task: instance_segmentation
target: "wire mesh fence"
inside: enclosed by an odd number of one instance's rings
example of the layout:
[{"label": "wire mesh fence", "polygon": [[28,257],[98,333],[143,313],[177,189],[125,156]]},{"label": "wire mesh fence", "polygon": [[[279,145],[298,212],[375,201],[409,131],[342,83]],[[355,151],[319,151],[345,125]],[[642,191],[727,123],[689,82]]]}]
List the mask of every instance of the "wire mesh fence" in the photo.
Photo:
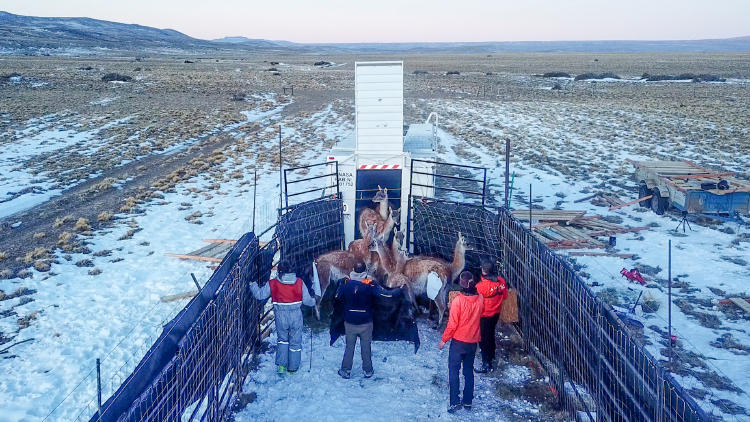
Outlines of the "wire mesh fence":
[{"label": "wire mesh fence", "polygon": [[440,256],[448,260],[452,259],[457,232],[462,232],[474,249],[466,253],[467,268],[475,269],[481,258],[501,262],[509,285],[518,290],[520,320],[518,327],[526,346],[546,368],[562,407],[581,421],[707,421],[707,416],[687,392],[633,336],[612,309],[599,300],[577,274],[570,264],[537,239],[526,227],[504,208],[496,211],[483,207],[419,197],[411,197],[413,249],[415,253]]},{"label": "wire mesh fence", "polygon": [[[214,421],[227,420],[250,368],[251,358],[269,331],[273,316],[268,305],[253,298],[248,285],[254,281],[263,282],[269,279],[278,260],[280,246],[296,266],[310,261],[315,254],[341,247],[343,240],[341,199],[325,198],[300,204],[286,210],[279,219],[275,233],[269,242],[261,242],[252,232],[242,236],[227,255],[198,295],[170,321],[132,372],[97,412],[98,403],[90,401],[80,414],[85,418],[92,413],[91,421]],[[85,390],[93,397],[93,391]]]}]

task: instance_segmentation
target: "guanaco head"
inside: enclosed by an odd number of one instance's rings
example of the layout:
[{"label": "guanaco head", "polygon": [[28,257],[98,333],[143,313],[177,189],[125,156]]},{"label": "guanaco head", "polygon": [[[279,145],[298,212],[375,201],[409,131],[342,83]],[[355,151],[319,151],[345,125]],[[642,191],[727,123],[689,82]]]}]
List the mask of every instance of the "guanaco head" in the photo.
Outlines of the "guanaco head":
[{"label": "guanaco head", "polygon": [[378,190],[376,194],[374,196],[372,200],[374,202],[380,203],[388,200],[388,192],[387,188],[383,188],[382,189],[380,185],[378,185]]},{"label": "guanaco head", "polygon": [[463,234],[459,231],[458,234],[458,238],[456,246],[457,249],[461,249],[465,251],[469,251],[474,250],[474,247],[468,243],[466,239]]},{"label": "guanaco head", "polygon": [[384,247],[384,242],[383,238],[379,236],[373,235],[369,244],[369,250],[372,252],[377,252],[378,250],[379,249]]},{"label": "guanaco head", "polygon": [[394,225],[393,233],[394,231],[394,241],[399,245],[403,245],[403,243],[405,236],[403,232],[404,231],[399,231]]},{"label": "guanaco head", "polygon": [[400,209],[395,209],[389,208],[390,214],[391,214],[391,218],[395,221],[398,221],[400,217]]}]

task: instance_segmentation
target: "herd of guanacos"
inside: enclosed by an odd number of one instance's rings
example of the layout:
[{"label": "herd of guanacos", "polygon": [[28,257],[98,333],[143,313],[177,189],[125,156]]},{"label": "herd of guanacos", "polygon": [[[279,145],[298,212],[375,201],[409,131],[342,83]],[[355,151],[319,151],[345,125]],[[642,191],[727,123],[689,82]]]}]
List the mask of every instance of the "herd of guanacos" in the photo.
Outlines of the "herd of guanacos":
[{"label": "herd of guanacos", "polygon": [[[411,301],[416,305],[416,297],[427,294],[428,279],[437,275],[442,285],[433,300],[438,310],[438,327],[441,323],[447,306],[447,285],[458,277],[465,267],[465,252],[472,249],[467,245],[465,237],[459,231],[451,263],[440,258],[422,255],[409,257],[407,252],[401,248],[405,232],[396,230],[395,222],[399,217],[399,210],[394,210],[389,204],[387,188],[379,187],[372,200],[377,205],[375,209],[369,207],[362,210],[358,218],[358,225],[362,238],[352,241],[346,250],[336,250],[318,256],[315,261],[320,283],[321,297],[325,295],[326,290],[331,283],[349,275],[358,259],[364,261],[369,274],[382,281],[386,288],[398,288],[405,287]],[[392,231],[394,235],[391,245],[387,245],[387,240]]]}]

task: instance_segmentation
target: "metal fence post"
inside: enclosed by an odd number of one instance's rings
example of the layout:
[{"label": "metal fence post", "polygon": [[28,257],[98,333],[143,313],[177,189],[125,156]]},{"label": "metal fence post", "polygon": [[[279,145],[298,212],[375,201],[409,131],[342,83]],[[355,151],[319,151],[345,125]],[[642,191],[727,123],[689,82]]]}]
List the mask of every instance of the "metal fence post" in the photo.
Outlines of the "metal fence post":
[{"label": "metal fence post", "polygon": [[97,382],[97,398],[99,417],[101,417],[102,398],[101,375],[101,362],[100,358],[96,359]]}]

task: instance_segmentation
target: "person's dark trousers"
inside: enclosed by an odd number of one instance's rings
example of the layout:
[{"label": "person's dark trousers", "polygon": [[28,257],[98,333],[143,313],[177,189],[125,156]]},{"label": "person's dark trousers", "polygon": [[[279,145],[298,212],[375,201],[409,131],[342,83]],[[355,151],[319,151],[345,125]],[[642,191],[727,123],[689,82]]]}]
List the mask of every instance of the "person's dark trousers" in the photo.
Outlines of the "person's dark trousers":
[{"label": "person's dark trousers", "polygon": [[370,323],[357,325],[353,324],[345,323],[345,336],[346,342],[345,353],[342,361],[341,368],[348,373],[351,371],[353,364],[353,359],[357,338],[360,340],[360,345],[363,371],[366,373],[372,373],[373,367],[371,357],[371,346],[373,327],[373,322],[368,322]]},{"label": "person's dark trousers", "polygon": [[483,364],[490,365],[495,358],[496,348],[495,332],[497,323],[499,319],[499,314],[489,317],[484,317],[480,318],[480,335],[481,337],[479,345],[480,346]]},{"label": "person's dark trousers", "polygon": [[[471,405],[473,400],[474,380],[473,365],[477,347],[477,343],[468,343],[452,339],[449,350],[449,375],[450,397],[450,405]],[[463,403],[459,397],[459,388],[460,384],[459,375],[462,365],[463,367],[464,382],[463,399]]]}]

